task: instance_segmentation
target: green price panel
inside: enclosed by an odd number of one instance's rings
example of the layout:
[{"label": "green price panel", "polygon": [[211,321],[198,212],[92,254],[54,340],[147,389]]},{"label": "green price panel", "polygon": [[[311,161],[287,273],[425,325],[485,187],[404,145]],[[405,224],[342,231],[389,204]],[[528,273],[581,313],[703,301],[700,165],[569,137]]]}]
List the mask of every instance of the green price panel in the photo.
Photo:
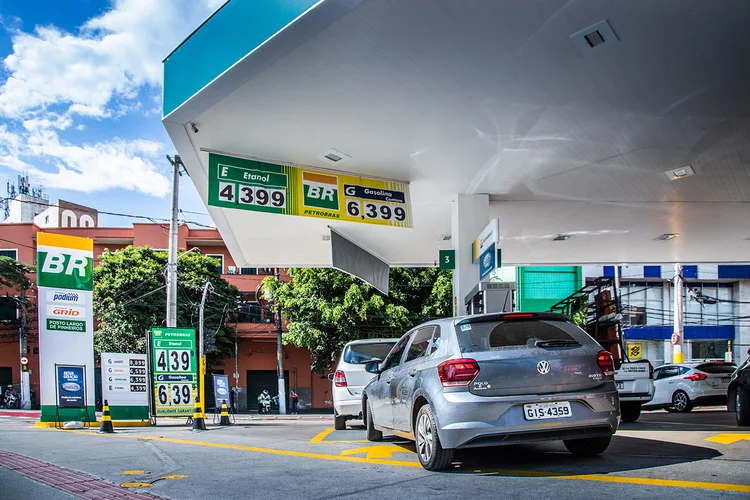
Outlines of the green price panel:
[{"label": "green price panel", "polygon": [[151,353],[154,397],[156,416],[192,416],[198,388],[195,333],[195,329],[165,328],[153,328],[151,332]]}]

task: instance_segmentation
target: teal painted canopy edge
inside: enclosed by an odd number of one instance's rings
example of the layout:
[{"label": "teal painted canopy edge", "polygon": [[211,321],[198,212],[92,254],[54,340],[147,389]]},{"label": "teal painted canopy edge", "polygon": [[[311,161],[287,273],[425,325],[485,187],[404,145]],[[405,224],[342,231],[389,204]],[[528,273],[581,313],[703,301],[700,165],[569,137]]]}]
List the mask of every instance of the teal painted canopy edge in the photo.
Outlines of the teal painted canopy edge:
[{"label": "teal painted canopy edge", "polygon": [[318,2],[318,0],[230,0],[196,30],[164,60],[163,117],[176,109],[221,74],[232,66]]}]

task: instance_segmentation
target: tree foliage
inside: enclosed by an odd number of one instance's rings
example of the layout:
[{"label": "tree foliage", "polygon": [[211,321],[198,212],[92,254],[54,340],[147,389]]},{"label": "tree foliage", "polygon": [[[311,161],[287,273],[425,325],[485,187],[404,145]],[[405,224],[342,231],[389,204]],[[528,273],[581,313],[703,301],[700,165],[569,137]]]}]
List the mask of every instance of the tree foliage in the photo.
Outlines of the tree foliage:
[{"label": "tree foliage", "polygon": [[34,273],[34,267],[28,265],[10,257],[0,256],[0,285],[16,290],[22,290],[31,288],[32,282],[28,275]]},{"label": "tree foliage", "polygon": [[413,326],[432,319],[451,315],[452,279],[450,271],[441,271],[435,268],[393,268],[390,272],[389,296],[384,295],[371,286],[352,276],[334,269],[290,269],[292,280],[288,282],[278,282],[272,278],[266,278],[263,285],[268,298],[273,303],[279,303],[289,321],[285,342],[309,349],[313,358],[312,368],[321,374],[335,360],[345,343],[353,340],[367,338],[388,338],[399,337]]},{"label": "tree foliage", "polygon": [[[94,336],[95,353],[108,352],[145,353],[147,348],[145,332],[153,327],[166,326],[166,269],[168,254],[164,251],[156,251],[149,247],[129,247],[115,252],[102,254],[100,264],[94,271],[94,312],[100,322]],[[220,277],[219,260],[196,253],[182,254],[178,261],[178,304],[177,327],[198,329],[199,311],[203,284],[208,279],[214,288],[205,305],[204,316],[204,328],[217,330],[216,339],[217,351],[209,355],[209,361],[215,360],[233,351],[233,334],[225,325],[225,319],[233,307],[238,290]]]}]

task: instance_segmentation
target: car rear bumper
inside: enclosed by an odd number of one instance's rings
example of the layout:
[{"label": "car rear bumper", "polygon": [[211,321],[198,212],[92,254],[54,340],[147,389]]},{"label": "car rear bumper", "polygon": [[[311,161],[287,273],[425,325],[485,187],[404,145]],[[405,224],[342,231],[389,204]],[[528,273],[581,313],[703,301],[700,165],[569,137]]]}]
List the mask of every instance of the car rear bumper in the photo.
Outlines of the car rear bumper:
[{"label": "car rear bumper", "polygon": [[[476,396],[467,392],[443,392],[433,404],[438,422],[438,432],[443,448],[463,448],[512,444],[527,442],[604,436],[616,433],[619,421],[619,406],[618,395],[613,384],[607,384],[606,389],[600,392],[586,393],[565,393],[541,396],[527,395],[521,396],[487,397]],[[571,404],[572,417],[540,420],[525,420],[523,405],[529,403],[544,403],[566,401]]]},{"label": "car rear bumper", "polygon": [[359,387],[359,394],[353,396],[345,386],[344,388],[334,387],[333,390],[333,402],[334,410],[336,415],[351,416],[356,417],[360,415],[362,410],[361,389]]}]

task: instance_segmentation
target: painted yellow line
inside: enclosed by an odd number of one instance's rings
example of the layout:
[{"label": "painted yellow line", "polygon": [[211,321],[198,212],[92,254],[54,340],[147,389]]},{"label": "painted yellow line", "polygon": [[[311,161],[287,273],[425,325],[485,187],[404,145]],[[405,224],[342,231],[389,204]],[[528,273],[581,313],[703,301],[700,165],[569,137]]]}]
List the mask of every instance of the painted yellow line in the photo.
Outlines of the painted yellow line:
[{"label": "painted yellow line", "polygon": [[[151,423],[148,421],[112,421],[113,427],[117,428],[134,427],[150,427]],[[55,422],[45,422],[37,421],[34,426],[29,427],[50,428],[55,427]],[[102,421],[96,421],[90,423],[91,428],[99,427]]]},{"label": "painted yellow line", "polygon": [[121,487],[128,488],[148,488],[152,486],[152,484],[151,483],[143,482],[128,482],[120,484]]},{"label": "painted yellow line", "polygon": [[144,470],[126,470],[121,473],[124,475],[137,475],[144,474]]},{"label": "painted yellow line", "polygon": [[[750,485],[661,479],[623,476],[586,474],[574,475],[568,473],[522,470],[489,469],[485,470],[467,469],[466,472],[478,472],[521,477],[544,477],[559,479],[603,482],[694,489],[706,489],[710,490],[742,492],[750,493]],[[140,435],[110,434],[101,434],[88,431],[76,430],[69,430],[68,433],[76,433],[85,435],[111,438],[149,440],[224,449],[232,449],[277,455],[320,459],[324,460],[421,468],[421,464],[417,462],[329,455],[324,454],[238,445]],[[463,470],[458,465],[457,470]]]},{"label": "painted yellow line", "polygon": [[171,479],[181,479],[189,477],[187,475],[179,474],[169,474],[171,475],[166,475],[162,476],[162,479],[170,480]]},{"label": "painted yellow line", "polygon": [[330,434],[336,429],[333,428],[329,428],[314,436],[309,442],[309,444],[316,444],[321,442]]},{"label": "painted yellow line", "polygon": [[704,439],[708,441],[728,445],[743,440],[750,440],[750,434],[730,433],[723,433]]}]

